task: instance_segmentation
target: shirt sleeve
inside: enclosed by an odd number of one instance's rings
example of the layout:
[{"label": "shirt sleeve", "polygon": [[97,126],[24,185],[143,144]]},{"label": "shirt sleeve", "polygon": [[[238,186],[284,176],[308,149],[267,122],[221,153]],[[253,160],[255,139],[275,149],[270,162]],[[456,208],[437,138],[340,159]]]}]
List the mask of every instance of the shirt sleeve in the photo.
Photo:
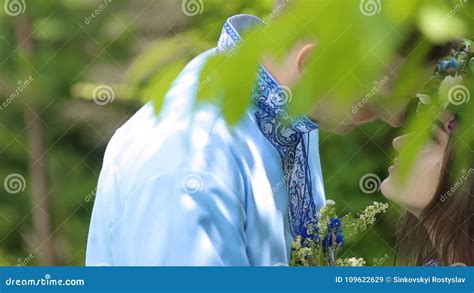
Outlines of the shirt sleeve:
[{"label": "shirt sleeve", "polygon": [[[109,231],[109,240],[112,247],[111,257],[114,261],[114,265],[195,266],[218,266],[223,265],[242,266],[249,265],[246,249],[245,228],[246,219],[244,207],[240,199],[222,182],[210,173],[185,170],[181,170],[151,178],[131,192],[124,201],[118,220]],[[102,251],[101,255],[107,256],[106,241],[101,241],[101,237],[95,236],[93,244]],[[92,264],[103,260],[98,254],[91,252],[89,257]],[[106,232],[98,230],[95,232],[91,231],[91,236]],[[102,195],[98,194],[99,203]],[[98,205],[97,209],[105,208]],[[97,216],[102,212],[98,211]]]}]

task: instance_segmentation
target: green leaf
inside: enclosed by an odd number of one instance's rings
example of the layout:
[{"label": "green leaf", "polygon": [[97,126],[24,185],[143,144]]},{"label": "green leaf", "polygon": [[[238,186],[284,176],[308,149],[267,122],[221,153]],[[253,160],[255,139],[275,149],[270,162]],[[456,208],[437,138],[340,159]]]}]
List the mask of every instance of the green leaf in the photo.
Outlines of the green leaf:
[{"label": "green leaf", "polygon": [[185,62],[176,62],[178,63],[173,63],[166,67],[163,71],[165,74],[160,73],[155,75],[150,81],[147,86],[143,91],[141,95],[142,100],[148,100],[152,99],[153,105],[157,112],[161,110],[166,94],[169,90],[173,82],[178,76],[185,66]]},{"label": "green leaf", "polygon": [[427,38],[436,43],[443,43],[466,35],[468,31],[467,25],[456,13],[452,13],[452,8],[444,3],[431,3],[424,5],[420,12],[418,19],[418,24],[420,29]]}]

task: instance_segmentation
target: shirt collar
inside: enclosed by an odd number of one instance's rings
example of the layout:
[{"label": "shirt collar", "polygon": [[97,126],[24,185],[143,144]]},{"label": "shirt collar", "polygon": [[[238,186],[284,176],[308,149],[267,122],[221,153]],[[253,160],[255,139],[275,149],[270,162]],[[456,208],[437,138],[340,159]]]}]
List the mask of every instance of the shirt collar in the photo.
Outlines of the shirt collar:
[{"label": "shirt collar", "polygon": [[[306,116],[302,116],[297,118],[291,117],[287,114],[286,108],[291,100],[291,92],[285,87],[279,84],[275,78],[260,64],[258,68],[257,84],[252,97],[253,102],[259,109],[276,118],[285,122],[293,129],[300,132],[308,132],[318,128],[317,124],[313,122]],[[235,49],[242,39],[240,33],[256,25],[263,25],[263,21],[259,18],[251,15],[240,14],[229,18],[225,23],[220,37],[218,42],[217,49],[220,52],[230,52]]]}]

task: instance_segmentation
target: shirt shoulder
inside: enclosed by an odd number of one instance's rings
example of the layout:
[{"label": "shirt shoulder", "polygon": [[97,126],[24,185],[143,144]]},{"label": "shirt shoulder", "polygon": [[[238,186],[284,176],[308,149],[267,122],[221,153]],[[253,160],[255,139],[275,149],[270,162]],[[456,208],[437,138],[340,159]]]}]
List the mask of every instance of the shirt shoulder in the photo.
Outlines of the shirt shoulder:
[{"label": "shirt shoulder", "polygon": [[115,133],[108,145],[104,159],[104,164],[114,165],[117,175],[117,188],[121,194],[127,194],[148,180],[173,173],[180,174],[184,172],[204,172],[214,174],[215,178],[242,195],[240,168],[236,159],[235,137],[233,133],[233,127],[227,124],[219,108],[211,103],[197,103],[195,99],[195,93],[198,86],[200,69],[210,53],[206,53],[189,63],[173,84],[166,96],[163,108],[158,114],[150,102],[141,109]]}]

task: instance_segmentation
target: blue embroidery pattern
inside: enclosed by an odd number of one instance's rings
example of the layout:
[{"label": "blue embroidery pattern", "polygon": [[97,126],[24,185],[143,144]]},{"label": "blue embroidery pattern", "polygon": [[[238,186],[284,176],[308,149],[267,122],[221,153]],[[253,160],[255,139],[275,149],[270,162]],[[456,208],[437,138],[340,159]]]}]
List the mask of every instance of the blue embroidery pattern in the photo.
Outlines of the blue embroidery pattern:
[{"label": "blue embroidery pattern", "polygon": [[[317,210],[313,198],[311,177],[303,135],[317,128],[317,126],[305,116],[294,118],[290,117],[286,111],[288,96],[284,90],[265,68],[259,65],[257,83],[252,98],[253,102],[258,108],[255,115],[259,129],[278,151],[281,157],[284,173],[284,179],[288,189],[289,199],[289,226],[293,237],[299,235],[307,238],[307,225],[317,225],[316,214]],[[216,49],[221,52],[227,52],[233,50],[242,38],[230,23],[226,21]]]}]

